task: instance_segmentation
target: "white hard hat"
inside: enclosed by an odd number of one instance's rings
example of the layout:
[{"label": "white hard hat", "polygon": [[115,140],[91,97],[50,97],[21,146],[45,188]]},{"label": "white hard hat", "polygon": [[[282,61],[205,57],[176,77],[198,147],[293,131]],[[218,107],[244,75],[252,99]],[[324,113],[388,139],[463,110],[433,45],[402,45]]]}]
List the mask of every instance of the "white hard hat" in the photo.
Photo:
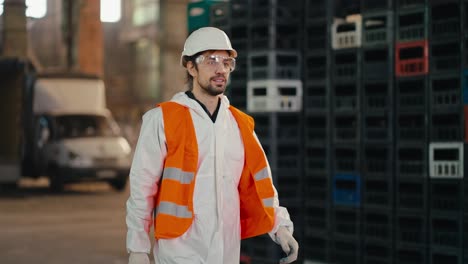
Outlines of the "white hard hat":
[{"label": "white hard hat", "polygon": [[236,50],[232,48],[231,43],[228,37],[225,32],[217,28],[213,27],[204,27],[194,31],[190,35],[186,40],[184,45],[184,49],[181,55],[180,64],[185,67],[186,62],[184,59],[185,56],[192,56],[200,52],[208,50],[225,50],[229,52],[231,57],[237,58],[237,54]]}]

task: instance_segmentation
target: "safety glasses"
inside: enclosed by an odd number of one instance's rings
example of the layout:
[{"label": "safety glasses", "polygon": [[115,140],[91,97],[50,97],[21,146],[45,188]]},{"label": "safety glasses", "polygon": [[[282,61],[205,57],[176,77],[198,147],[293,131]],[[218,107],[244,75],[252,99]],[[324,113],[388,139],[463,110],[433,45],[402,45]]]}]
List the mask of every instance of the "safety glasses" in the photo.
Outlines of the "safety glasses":
[{"label": "safety glasses", "polygon": [[219,67],[220,63],[226,71],[227,70],[231,72],[234,71],[236,65],[236,61],[235,59],[231,57],[227,57],[216,55],[204,56],[206,55],[199,55],[194,61],[198,64],[202,64],[214,69],[216,69]]}]

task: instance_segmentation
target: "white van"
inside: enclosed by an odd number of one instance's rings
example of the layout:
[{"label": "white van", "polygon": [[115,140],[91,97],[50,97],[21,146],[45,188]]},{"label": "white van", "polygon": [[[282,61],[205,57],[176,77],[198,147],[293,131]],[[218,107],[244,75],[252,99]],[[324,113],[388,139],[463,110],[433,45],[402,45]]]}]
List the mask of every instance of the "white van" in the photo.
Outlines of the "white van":
[{"label": "white van", "polygon": [[49,175],[51,189],[55,191],[61,191],[67,183],[86,181],[106,181],[114,188],[120,191],[125,188],[128,178],[131,162],[131,148],[127,140],[121,135],[119,127],[106,106],[104,82],[98,78],[83,76],[61,76],[40,76],[36,81],[33,89],[34,93],[33,100],[33,129],[31,133],[34,145],[30,149],[30,168],[26,170],[33,176],[44,175]]}]

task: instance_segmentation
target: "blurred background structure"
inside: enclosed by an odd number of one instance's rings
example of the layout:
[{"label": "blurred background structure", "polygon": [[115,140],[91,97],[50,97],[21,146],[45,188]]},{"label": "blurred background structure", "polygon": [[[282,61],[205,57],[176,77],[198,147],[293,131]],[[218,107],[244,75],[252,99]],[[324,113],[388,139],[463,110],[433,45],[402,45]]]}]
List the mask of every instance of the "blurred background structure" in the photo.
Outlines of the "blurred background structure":
[{"label": "blurred background structure", "polygon": [[[227,93],[232,104],[250,113],[256,120],[256,131],[267,153],[282,204],[288,208],[295,225],[295,235],[300,245],[300,263],[459,264],[468,264],[468,181],[466,177],[466,143],[468,139],[468,0],[458,0],[187,0],[0,0],[3,12],[0,16],[0,53],[3,58],[28,58],[37,71],[71,70],[99,76],[105,81],[108,107],[132,147],[136,143],[142,114],[159,102],[170,99],[175,92],[184,90],[184,70],[178,63],[186,35],[199,27],[211,25],[226,31],[239,55]],[[8,72],[0,78],[0,111],[5,127],[17,127],[21,116],[21,90],[5,89],[6,85],[21,85],[23,78],[6,78]],[[242,262],[247,263],[276,263],[282,253],[267,235],[242,242]],[[0,130],[1,162],[20,158],[21,132],[6,129]]]}]

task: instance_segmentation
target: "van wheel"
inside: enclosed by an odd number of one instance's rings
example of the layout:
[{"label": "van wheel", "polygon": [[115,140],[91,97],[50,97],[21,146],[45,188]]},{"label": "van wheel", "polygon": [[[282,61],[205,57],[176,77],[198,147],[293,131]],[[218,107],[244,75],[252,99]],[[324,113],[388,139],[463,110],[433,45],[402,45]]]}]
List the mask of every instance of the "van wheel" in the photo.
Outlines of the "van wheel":
[{"label": "van wheel", "polygon": [[63,192],[65,183],[63,178],[58,169],[53,169],[50,174],[49,180],[50,182],[50,188],[52,192],[57,193]]},{"label": "van wheel", "polygon": [[115,189],[117,191],[123,191],[125,189],[128,178],[127,176],[121,176],[117,178],[109,181],[109,183],[113,189]]}]

